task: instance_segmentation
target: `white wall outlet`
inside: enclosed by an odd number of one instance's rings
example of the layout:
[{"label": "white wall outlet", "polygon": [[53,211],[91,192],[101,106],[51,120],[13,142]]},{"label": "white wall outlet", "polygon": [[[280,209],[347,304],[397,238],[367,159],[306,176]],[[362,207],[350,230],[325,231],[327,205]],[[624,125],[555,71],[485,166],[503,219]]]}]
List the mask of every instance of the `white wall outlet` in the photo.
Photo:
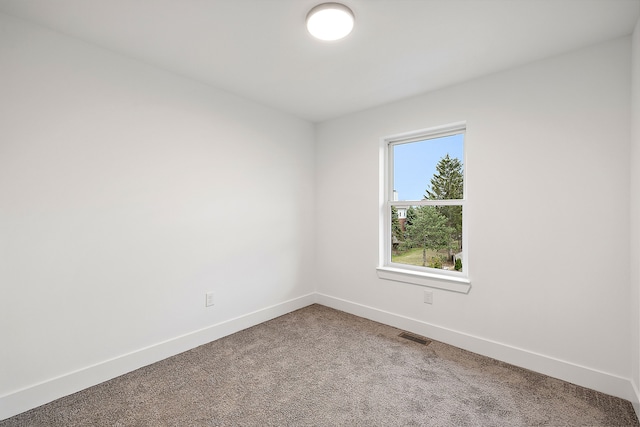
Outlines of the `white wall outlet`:
[{"label": "white wall outlet", "polygon": [[206,305],[207,307],[215,305],[214,304],[214,296],[213,292],[210,292],[206,293]]},{"label": "white wall outlet", "polygon": [[433,293],[434,292],[425,290],[424,293],[424,303],[427,304],[433,304]]}]

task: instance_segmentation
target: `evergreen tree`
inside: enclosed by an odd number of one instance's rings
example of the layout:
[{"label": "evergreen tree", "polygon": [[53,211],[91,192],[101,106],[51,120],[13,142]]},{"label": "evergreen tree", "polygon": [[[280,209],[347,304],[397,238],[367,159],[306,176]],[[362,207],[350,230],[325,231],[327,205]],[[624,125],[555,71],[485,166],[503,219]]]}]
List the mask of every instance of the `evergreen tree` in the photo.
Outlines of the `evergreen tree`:
[{"label": "evergreen tree", "polygon": [[403,240],[403,234],[401,226],[399,221],[397,208],[394,206],[391,207],[392,219],[392,244],[396,244]]},{"label": "evergreen tree", "polygon": [[[432,178],[424,196],[426,200],[442,200],[463,199],[463,166],[459,159],[450,157],[447,153],[445,157],[441,158],[436,167],[436,172]],[[446,225],[451,230],[449,250],[451,257],[451,250],[462,250],[462,206],[437,206],[438,212],[446,218]]]},{"label": "evergreen tree", "polygon": [[432,206],[423,206],[415,209],[416,215],[412,224],[406,226],[406,232],[405,236],[407,244],[411,247],[421,247],[423,250],[423,266],[427,266],[427,249],[437,251],[443,249],[448,248],[450,243],[450,236],[453,231],[447,224],[447,218],[440,214],[436,208]]},{"label": "evergreen tree", "polygon": [[450,157],[447,153],[445,157],[441,158],[436,167],[436,172],[431,179],[429,188],[426,190],[425,199],[434,200],[440,200],[463,199],[463,166],[459,159]]},{"label": "evergreen tree", "polygon": [[415,208],[411,206],[411,207],[408,208],[406,213],[405,228],[413,224],[414,221],[416,217],[416,212]]}]

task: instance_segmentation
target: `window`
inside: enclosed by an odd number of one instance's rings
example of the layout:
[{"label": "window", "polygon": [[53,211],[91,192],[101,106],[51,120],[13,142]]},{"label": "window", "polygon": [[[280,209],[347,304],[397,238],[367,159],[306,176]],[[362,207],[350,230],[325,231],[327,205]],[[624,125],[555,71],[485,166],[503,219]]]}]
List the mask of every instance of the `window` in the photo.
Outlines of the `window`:
[{"label": "window", "polygon": [[466,128],[464,122],[450,125],[383,138],[381,146],[381,200],[380,223],[380,259],[377,275],[382,278],[467,293],[469,289],[466,222],[465,217],[465,168],[464,143]]}]

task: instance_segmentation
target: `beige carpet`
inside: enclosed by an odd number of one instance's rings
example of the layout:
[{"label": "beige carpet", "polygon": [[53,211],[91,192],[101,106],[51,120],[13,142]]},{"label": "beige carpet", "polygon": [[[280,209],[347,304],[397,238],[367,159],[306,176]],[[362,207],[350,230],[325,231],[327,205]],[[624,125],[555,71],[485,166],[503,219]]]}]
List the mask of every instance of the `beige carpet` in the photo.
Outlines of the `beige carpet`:
[{"label": "beige carpet", "polygon": [[399,330],[322,306],[313,305],[120,377],[1,422],[0,426],[544,426],[639,426],[638,421],[629,402],[480,356],[434,341],[424,345],[399,337]]}]

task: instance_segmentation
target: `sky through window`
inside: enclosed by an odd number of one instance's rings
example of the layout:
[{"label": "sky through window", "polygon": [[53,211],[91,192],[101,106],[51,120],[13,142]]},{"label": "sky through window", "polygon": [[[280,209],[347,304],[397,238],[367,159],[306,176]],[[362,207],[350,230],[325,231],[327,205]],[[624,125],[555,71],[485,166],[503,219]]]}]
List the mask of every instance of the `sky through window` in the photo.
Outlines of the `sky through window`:
[{"label": "sky through window", "polygon": [[394,190],[398,192],[398,200],[422,200],[436,170],[437,163],[447,154],[452,158],[458,158],[464,167],[464,157],[463,152],[464,134],[458,134],[450,136],[403,144],[394,145]]}]

